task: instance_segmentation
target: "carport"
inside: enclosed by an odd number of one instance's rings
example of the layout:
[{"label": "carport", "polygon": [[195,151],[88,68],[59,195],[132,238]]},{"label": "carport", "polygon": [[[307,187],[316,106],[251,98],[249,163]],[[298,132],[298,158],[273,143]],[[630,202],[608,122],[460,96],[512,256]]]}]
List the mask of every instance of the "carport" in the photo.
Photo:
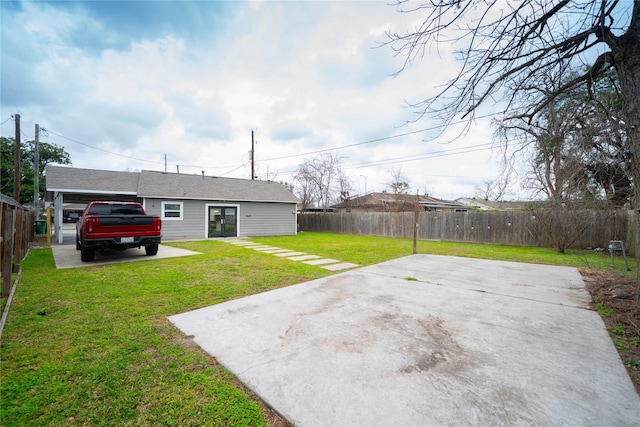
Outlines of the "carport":
[{"label": "carport", "polygon": [[141,198],[137,196],[137,190],[139,174],[127,172],[102,171],[82,169],[76,169],[74,174],[70,176],[64,174],[65,168],[53,167],[45,169],[46,187],[46,202],[53,203],[53,230],[58,244],[63,244],[64,235],[63,226],[63,211],[65,206],[74,205],[85,205],[92,201],[97,200],[130,201],[142,202]]}]

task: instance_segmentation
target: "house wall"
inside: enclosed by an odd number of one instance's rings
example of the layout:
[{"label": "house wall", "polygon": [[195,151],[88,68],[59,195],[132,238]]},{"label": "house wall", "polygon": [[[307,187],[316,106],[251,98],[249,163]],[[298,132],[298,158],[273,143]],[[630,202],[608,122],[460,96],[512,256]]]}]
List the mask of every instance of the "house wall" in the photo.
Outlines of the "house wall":
[{"label": "house wall", "polygon": [[238,208],[237,215],[238,225],[238,237],[281,235],[295,235],[297,230],[296,203],[229,202],[220,202],[212,200],[182,200],[146,199],[144,203],[147,213],[162,217],[162,202],[178,202],[183,204],[182,219],[163,218],[162,229],[163,240],[198,239],[207,238],[208,206],[233,206]]},{"label": "house wall", "polygon": [[238,214],[241,225],[240,232],[242,236],[259,236],[282,235],[295,235],[297,231],[297,224],[296,203],[241,203],[241,208]]}]

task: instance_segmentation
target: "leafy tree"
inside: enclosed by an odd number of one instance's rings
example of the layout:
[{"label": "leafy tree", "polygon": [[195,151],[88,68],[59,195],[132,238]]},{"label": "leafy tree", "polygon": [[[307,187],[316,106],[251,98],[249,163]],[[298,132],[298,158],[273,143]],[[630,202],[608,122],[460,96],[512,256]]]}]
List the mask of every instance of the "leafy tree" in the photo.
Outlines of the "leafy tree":
[{"label": "leafy tree", "polygon": [[[31,141],[21,142],[20,153],[20,198],[19,202],[23,204],[34,201],[35,148],[35,141]],[[13,195],[15,160],[15,142],[14,138],[0,137],[1,151],[2,154],[0,166],[1,180],[2,185],[1,190],[2,194]],[[43,199],[45,192],[45,181],[44,174],[45,168],[48,163],[66,164],[72,164],[69,155],[61,146],[44,142],[39,142],[39,188],[40,198]]]}]

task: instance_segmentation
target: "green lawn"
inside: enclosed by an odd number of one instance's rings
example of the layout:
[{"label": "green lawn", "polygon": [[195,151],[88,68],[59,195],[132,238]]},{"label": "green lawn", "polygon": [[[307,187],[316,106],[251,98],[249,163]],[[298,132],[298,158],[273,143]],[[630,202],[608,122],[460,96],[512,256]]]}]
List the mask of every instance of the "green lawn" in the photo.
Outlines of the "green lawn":
[{"label": "green lawn", "polygon": [[[421,240],[417,244],[418,253],[423,254],[445,255],[497,260],[567,266],[586,268],[611,270],[630,277],[635,277],[636,260],[628,257],[629,266],[633,271],[627,273],[622,255],[616,255],[614,268],[611,268],[611,259],[610,254],[588,250],[568,250],[564,253],[558,253],[550,248],[503,246],[499,245],[477,244]],[[411,254],[413,249],[413,241],[409,239],[393,239],[376,237],[304,232],[294,236],[272,237],[258,237],[250,239],[256,242],[298,250],[362,265],[368,265]]]},{"label": "green lawn", "polygon": [[[228,372],[186,338],[167,321],[167,316],[241,297],[333,274],[326,270],[217,241],[195,241],[169,244],[203,253],[188,257],[59,270],[55,269],[51,249],[34,249],[22,263],[22,273],[2,337],[0,369],[0,426],[81,425],[214,425],[219,426],[266,425],[265,415],[252,395]],[[366,265],[411,254],[412,240],[311,233],[302,233],[297,236],[257,238],[253,241]],[[610,256],[579,250],[560,255],[548,249],[459,244],[439,242],[419,242],[418,252],[609,269]],[[615,270],[625,274],[623,261],[618,257]]]}]

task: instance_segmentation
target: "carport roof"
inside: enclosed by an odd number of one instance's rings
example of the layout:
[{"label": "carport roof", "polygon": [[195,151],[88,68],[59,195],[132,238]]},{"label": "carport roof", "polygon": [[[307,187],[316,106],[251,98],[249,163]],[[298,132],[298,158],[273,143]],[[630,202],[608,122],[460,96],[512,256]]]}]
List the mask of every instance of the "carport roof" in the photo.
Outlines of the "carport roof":
[{"label": "carport roof", "polygon": [[184,199],[234,201],[253,201],[291,203],[298,203],[298,199],[292,192],[277,182],[172,173],[153,171],[131,172],[121,172],[56,166],[48,165],[46,169],[46,180],[47,192],[95,194],[118,194],[133,195],[143,198]]},{"label": "carport roof", "polygon": [[63,167],[51,165],[47,165],[45,172],[46,186],[47,192],[80,193],[101,194],[128,194],[133,195],[137,194],[138,184],[140,173],[134,172],[120,172],[103,170],[85,169],[69,167]]}]

